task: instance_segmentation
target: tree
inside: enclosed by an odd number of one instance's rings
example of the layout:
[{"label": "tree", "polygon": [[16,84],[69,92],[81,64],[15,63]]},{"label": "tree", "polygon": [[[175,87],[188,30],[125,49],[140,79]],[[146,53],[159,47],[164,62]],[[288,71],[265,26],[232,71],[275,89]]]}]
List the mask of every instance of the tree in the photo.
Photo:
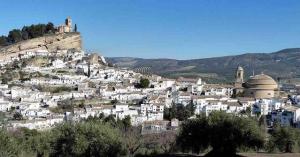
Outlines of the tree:
[{"label": "tree", "polygon": [[186,109],[191,112],[191,113],[193,116],[196,108],[192,99],[188,105],[187,103]]},{"label": "tree", "polygon": [[114,116],[112,115],[108,115],[110,116],[105,117],[103,121],[104,122],[109,124],[115,127],[117,127],[117,122]]},{"label": "tree", "polygon": [[29,38],[29,33],[25,30],[22,29],[22,33],[21,31],[22,35],[22,39],[24,40],[28,40]]},{"label": "tree", "polygon": [[268,141],[267,148],[268,151],[272,152],[276,150],[280,150],[278,151],[283,152],[289,153],[293,152],[298,149],[299,149],[300,143],[300,135],[299,137],[300,132],[299,130],[294,128],[288,127],[282,127],[278,125],[276,125],[270,134],[271,134],[270,140]]},{"label": "tree", "polygon": [[168,131],[170,132],[164,132],[160,134],[159,133],[160,137],[158,138],[159,140],[159,142],[162,149],[164,153],[169,153],[171,152],[175,145],[176,139],[176,134],[177,136],[176,132],[172,131]]},{"label": "tree", "polygon": [[162,151],[164,153],[170,153],[171,150],[174,146],[176,138],[176,132],[174,131],[166,131],[164,132],[150,135],[150,137],[151,141],[155,143]]},{"label": "tree", "polygon": [[6,46],[7,44],[7,37],[5,36],[0,36],[0,46]]},{"label": "tree", "polygon": [[8,40],[10,43],[14,43],[18,42],[22,40],[22,34],[20,30],[18,29],[13,29],[13,30],[9,32],[8,39]]},{"label": "tree", "polygon": [[177,104],[173,103],[171,107],[172,108],[165,108],[164,111],[164,119],[171,120],[174,118],[176,118],[181,121],[186,120],[192,116],[194,115],[195,107],[193,103],[191,103],[185,106],[182,104]]},{"label": "tree", "polygon": [[124,140],[126,141],[124,141],[129,154],[129,156],[134,156],[135,153],[142,147],[143,143],[143,139],[141,133],[140,133],[141,131],[139,127],[132,127],[126,131],[124,135]]},{"label": "tree", "polygon": [[127,129],[131,127],[131,117],[129,115],[125,116],[125,117],[122,121],[125,131],[127,131]]},{"label": "tree", "polygon": [[48,155],[50,152],[50,140],[51,140],[48,135],[49,134],[51,133],[45,132],[41,132],[43,133],[39,133],[36,137],[35,135],[32,140],[34,141],[31,146],[31,150],[37,154],[37,157],[39,157],[48,156]]},{"label": "tree", "polygon": [[53,23],[49,22],[46,24],[37,24],[35,25],[33,24],[29,26],[24,26],[21,30],[19,29],[13,29],[10,31],[9,32],[7,37],[5,36],[0,36],[0,46],[5,46],[24,40],[32,39],[33,38],[40,37],[46,34],[50,34],[55,32],[56,30]]},{"label": "tree", "polygon": [[50,149],[50,136],[49,136],[51,133],[47,131],[41,132],[36,131],[38,130],[32,130],[25,128],[20,128],[14,133],[15,135],[14,137],[18,140],[22,148],[22,151],[26,152],[30,152],[34,154],[38,157],[48,156]]},{"label": "tree", "polygon": [[55,32],[55,28],[53,23],[52,22],[48,22],[46,26],[46,33],[54,33]]},{"label": "tree", "polygon": [[5,114],[5,112],[0,111],[0,125],[6,124],[7,122],[7,118]]},{"label": "tree", "polygon": [[249,117],[250,117],[252,113],[251,109],[252,111],[251,107],[247,107],[246,110],[244,110],[240,111],[241,116],[242,115],[245,115]]},{"label": "tree", "polygon": [[98,123],[91,121],[89,122],[74,124],[69,123],[63,124],[54,129],[53,132],[54,139],[51,143],[52,150],[49,156],[108,156],[118,156],[125,155],[126,151],[122,143],[123,140],[120,134],[119,130],[112,128],[109,124]]},{"label": "tree", "polygon": [[88,87],[91,88],[96,88],[96,84],[93,82],[89,81],[88,83]]},{"label": "tree", "polygon": [[189,120],[184,123],[181,127],[180,133],[177,139],[178,146],[184,151],[192,151],[198,153],[202,150],[204,150],[211,146],[213,150],[208,155],[215,156],[232,156],[236,153],[238,148],[252,148],[257,149],[262,147],[264,143],[264,137],[261,130],[256,121],[249,118],[240,117],[222,112],[212,112],[208,117],[200,116],[196,119]]},{"label": "tree", "polygon": [[112,100],[111,99],[111,104],[117,104],[119,102],[116,98]]},{"label": "tree", "polygon": [[237,148],[244,147],[242,146],[256,149],[262,147],[264,142],[264,138],[260,129],[255,121],[251,119],[239,117],[232,115],[227,114],[223,112],[215,113],[209,115],[208,120],[210,127],[210,144],[213,148],[214,154],[236,154]]},{"label": "tree", "polygon": [[176,114],[176,118],[181,121],[186,120],[190,117],[192,116],[192,114],[190,110],[186,108],[189,106],[187,105],[188,106],[184,106],[183,104],[177,104],[176,111],[177,109]]},{"label": "tree", "polygon": [[105,116],[103,112],[101,112],[99,116],[99,119],[102,120]]},{"label": "tree", "polygon": [[3,77],[1,80],[1,84],[8,84],[9,81],[7,77]]},{"label": "tree", "polygon": [[1,129],[0,132],[0,155],[1,157],[18,156],[19,153],[21,148],[19,146],[17,143],[17,141],[9,135],[6,131]]},{"label": "tree", "polygon": [[263,115],[261,116],[260,117],[258,121],[259,125],[260,126],[264,128],[267,127],[267,119],[265,115]]},{"label": "tree", "polygon": [[114,64],[112,63],[108,63],[108,65],[106,66],[110,67],[114,67]]},{"label": "tree", "polygon": [[187,152],[191,151],[194,153],[198,153],[201,151],[203,151],[208,148],[210,144],[209,131],[209,126],[207,118],[203,116],[200,116],[196,119],[192,119],[187,121],[182,124],[180,130],[179,135],[176,140],[177,141],[177,145],[183,152]]},{"label": "tree", "polygon": [[170,108],[165,108],[164,111],[164,119],[170,120],[174,118],[176,118],[177,114],[177,105],[173,102]]},{"label": "tree", "polygon": [[77,24],[75,24],[74,28],[74,32],[77,32]]},{"label": "tree", "polygon": [[149,80],[145,78],[141,78],[140,80],[140,84],[139,84],[141,88],[145,88],[149,87],[150,81]]},{"label": "tree", "polygon": [[13,116],[14,119],[17,120],[22,120],[23,119],[23,115],[19,112],[15,112]]}]

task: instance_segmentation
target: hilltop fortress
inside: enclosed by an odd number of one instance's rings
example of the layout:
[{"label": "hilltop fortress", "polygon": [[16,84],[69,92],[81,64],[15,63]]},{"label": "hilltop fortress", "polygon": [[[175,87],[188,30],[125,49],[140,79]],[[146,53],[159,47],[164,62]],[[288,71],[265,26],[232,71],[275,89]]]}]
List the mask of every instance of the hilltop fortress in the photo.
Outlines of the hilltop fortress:
[{"label": "hilltop fortress", "polygon": [[72,21],[70,17],[69,16],[66,20],[65,18],[65,24],[63,24],[57,27],[57,33],[61,33],[72,32]]},{"label": "hilltop fortress", "polygon": [[48,34],[41,37],[39,37],[27,40],[21,41],[11,45],[0,48],[0,62],[2,62],[13,61],[14,59],[31,52],[40,51],[49,53],[56,52],[60,50],[64,50],[71,49],[81,50],[82,48],[82,41],[80,33],[71,31],[72,26],[71,25],[71,19],[67,17],[66,21],[66,25],[63,25],[59,26],[57,32],[54,34]]}]

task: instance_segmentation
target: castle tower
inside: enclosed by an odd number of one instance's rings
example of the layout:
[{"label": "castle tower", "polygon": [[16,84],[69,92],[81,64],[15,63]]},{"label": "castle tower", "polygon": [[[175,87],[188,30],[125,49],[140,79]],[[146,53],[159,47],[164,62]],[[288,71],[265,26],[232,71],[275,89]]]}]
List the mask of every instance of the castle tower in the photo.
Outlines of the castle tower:
[{"label": "castle tower", "polygon": [[72,25],[72,21],[70,17],[66,17],[68,18],[65,20],[65,25],[71,27]]},{"label": "castle tower", "polygon": [[235,86],[237,87],[241,87],[244,82],[244,69],[240,66],[239,65],[236,71],[235,80],[236,78],[235,82]]},{"label": "castle tower", "polygon": [[65,21],[64,32],[72,32],[72,21],[70,17],[68,17]]},{"label": "castle tower", "polygon": [[70,17],[68,17],[65,19],[65,23],[61,25],[60,24],[57,28],[57,32],[55,33],[65,33],[72,32],[72,21]]}]

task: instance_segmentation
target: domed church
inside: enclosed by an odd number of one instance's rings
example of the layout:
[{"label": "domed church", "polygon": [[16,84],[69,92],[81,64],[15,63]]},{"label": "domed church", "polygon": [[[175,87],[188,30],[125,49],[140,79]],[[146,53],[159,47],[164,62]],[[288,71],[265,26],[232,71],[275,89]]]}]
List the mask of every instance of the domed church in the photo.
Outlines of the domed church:
[{"label": "domed church", "polygon": [[[278,86],[277,82],[271,77],[267,75],[262,73],[262,74],[255,75],[250,77],[247,81],[242,83],[243,91],[243,96],[246,97],[252,97],[258,99],[268,98],[272,98],[277,96]],[[236,76],[236,82],[242,82],[240,81],[244,79],[239,78],[244,76],[240,76],[238,79]],[[242,68],[238,68],[239,71]],[[236,87],[239,88],[241,87]]]},{"label": "domed church", "polygon": [[250,77],[243,85],[244,89],[244,96],[248,97],[261,98],[272,98],[276,96],[275,91],[277,91],[278,87],[278,86],[275,80],[269,76],[264,74],[260,74]]}]

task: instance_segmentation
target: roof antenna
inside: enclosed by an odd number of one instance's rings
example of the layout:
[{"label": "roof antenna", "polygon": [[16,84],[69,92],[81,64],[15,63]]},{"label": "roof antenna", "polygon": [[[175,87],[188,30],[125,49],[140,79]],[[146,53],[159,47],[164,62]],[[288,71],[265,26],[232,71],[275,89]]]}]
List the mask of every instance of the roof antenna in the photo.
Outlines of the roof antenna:
[{"label": "roof antenna", "polygon": [[254,75],[254,70],[253,68],[252,75],[253,77]]}]

